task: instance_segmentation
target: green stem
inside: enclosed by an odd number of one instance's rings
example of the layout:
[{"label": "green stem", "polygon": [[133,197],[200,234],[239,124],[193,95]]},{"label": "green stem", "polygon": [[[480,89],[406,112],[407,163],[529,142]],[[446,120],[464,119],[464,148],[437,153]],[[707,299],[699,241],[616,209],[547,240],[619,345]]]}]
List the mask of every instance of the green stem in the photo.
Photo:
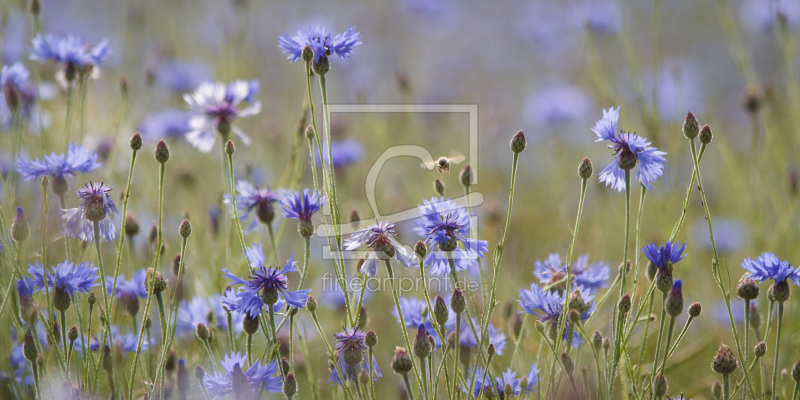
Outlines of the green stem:
[{"label": "green stem", "polygon": [[408,378],[408,374],[403,374],[403,380],[405,385],[406,391],[407,396],[408,394],[409,400],[414,400],[414,397],[412,389]]},{"label": "green stem", "polygon": [[117,254],[115,266],[114,277],[111,293],[111,306],[113,306],[113,301],[115,293],[121,262],[125,237],[128,203],[132,185],[132,177],[135,166],[136,157],[138,151],[133,149],[132,153],[131,162],[129,169],[128,178],[123,200],[122,218],[119,243],[117,247]]},{"label": "green stem", "polygon": [[[100,244],[99,222],[93,222],[94,232],[94,239],[99,270],[101,277],[101,282],[105,283],[106,279],[104,269]],[[106,336],[111,334],[109,299],[108,298],[107,290],[101,290],[103,303],[105,308],[105,319],[104,317],[106,332],[107,330]],[[112,367],[109,373],[110,379],[113,379],[114,368]]]},{"label": "green stem", "polygon": [[80,112],[79,119],[80,129],[79,142],[82,143],[85,135],[86,111],[87,86],[88,76],[82,76],[79,78],[80,98]]},{"label": "green stem", "polygon": [[[344,380],[345,375],[340,371],[335,355],[332,348],[329,343],[319,323],[316,313],[312,311],[311,313],[313,321],[325,345],[328,352],[329,358],[342,381],[344,383],[345,379]],[[352,396],[349,392],[345,384],[343,384],[342,387],[346,398],[352,398]]]},{"label": "green stem", "polygon": [[[399,300],[399,296],[396,287],[394,274],[389,259],[384,259],[392,289],[393,298],[397,309],[401,327],[406,346],[406,347],[410,352],[412,348],[411,343],[408,333],[407,326],[405,322]],[[410,358],[412,365],[412,369],[418,381],[422,383],[422,378],[417,368],[417,363],[413,363],[413,357]],[[426,396],[422,397],[426,399]]]},{"label": "green stem", "polygon": [[72,97],[72,84],[68,82],[67,86],[66,93],[67,98],[66,103],[65,120],[64,137],[64,141],[63,148],[65,152],[68,148],[71,126]]},{"label": "green stem", "polygon": [[278,262],[279,264],[279,256],[278,247],[276,243],[275,237],[272,226],[271,224],[267,224],[267,228],[272,248],[273,257],[277,266]]},{"label": "green stem", "polygon": [[729,385],[730,387],[729,380],[729,374],[723,374],[723,399],[726,400],[730,400],[730,390]]},{"label": "green stem", "polygon": [[[620,282],[619,298],[622,298],[625,293],[626,285],[628,250],[630,223],[630,171],[628,168],[625,172],[626,215],[625,222],[624,247],[622,265],[619,273],[620,277]],[[624,315],[619,315],[615,306],[612,321],[615,321],[614,327],[619,326],[618,330],[614,335],[614,356],[611,368],[611,373],[609,377],[609,395],[613,396],[613,389],[616,378],[616,373],[621,355],[621,346],[623,329],[625,325]]]},{"label": "green stem", "polygon": [[784,302],[780,301],[778,302],[777,319],[776,341],[775,343],[774,356],[772,374],[772,400],[776,400],[778,391],[776,386],[777,382],[778,370],[777,371],[778,364],[781,336],[781,331],[782,327],[784,306]]},{"label": "green stem", "polygon": [[[231,200],[234,217],[235,225],[237,229],[238,236],[240,244],[242,247],[242,251],[245,252],[246,248],[244,237],[239,218],[236,205],[236,193],[234,181],[233,162],[233,157],[232,153],[228,154],[226,150],[228,165],[230,185]],[[270,229],[270,237],[272,238],[271,226],[267,225]],[[275,259],[277,264],[277,253],[275,253]],[[225,147],[227,143],[223,143],[223,147]],[[274,246],[274,240],[273,243]]]}]

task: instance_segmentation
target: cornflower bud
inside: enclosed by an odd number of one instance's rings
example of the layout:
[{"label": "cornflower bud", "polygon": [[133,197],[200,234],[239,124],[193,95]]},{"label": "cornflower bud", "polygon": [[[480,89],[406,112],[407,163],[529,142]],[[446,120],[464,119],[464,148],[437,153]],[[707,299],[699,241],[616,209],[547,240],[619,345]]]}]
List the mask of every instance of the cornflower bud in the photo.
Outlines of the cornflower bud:
[{"label": "cornflower bud", "polygon": [[29,238],[30,234],[30,228],[22,207],[17,207],[15,219],[13,220],[11,228],[11,237],[18,243],[23,243]]},{"label": "cornflower bud", "polygon": [[589,179],[592,175],[593,171],[593,166],[589,158],[584,158],[579,164],[578,170],[578,174],[581,179],[585,180]]},{"label": "cornflower bud", "polygon": [[459,288],[455,288],[453,292],[450,303],[451,308],[454,313],[459,314],[465,310],[466,306],[466,302],[464,296],[462,292]]},{"label": "cornflower bud", "polygon": [[449,312],[443,299],[440,295],[436,297],[434,307],[434,317],[438,325],[443,326],[447,321],[449,316]]},{"label": "cornflower bud", "polygon": [[297,388],[297,382],[293,374],[289,371],[284,378],[282,389],[283,393],[286,397],[290,399],[296,394]]},{"label": "cornflower bud", "polygon": [[678,279],[674,281],[673,286],[667,297],[665,305],[666,310],[667,314],[672,317],[676,317],[683,312],[684,302],[682,291],[682,281]]},{"label": "cornflower bud", "polygon": [[370,330],[366,333],[365,338],[365,344],[370,348],[374,347],[378,342],[378,338],[376,333],[372,330]]},{"label": "cornflower bud", "polygon": [[468,164],[460,171],[459,179],[460,183],[466,188],[469,188],[472,184],[473,178],[473,174],[472,167]]},{"label": "cornflower bud", "polygon": [[524,151],[526,147],[527,142],[524,133],[520,129],[513,137],[510,143],[510,147],[513,153],[518,154]]},{"label": "cornflower bud", "polygon": [[187,220],[189,219],[184,219],[182,223],[180,224],[179,231],[180,236],[185,239],[189,237],[190,236],[192,232],[192,228],[191,223]]},{"label": "cornflower bud", "polygon": [[137,132],[131,137],[130,142],[130,146],[133,151],[137,151],[140,150],[143,144],[143,140],[141,134]]},{"label": "cornflower bud", "polygon": [[154,153],[156,161],[161,164],[165,164],[169,160],[170,156],[169,148],[165,142],[166,141],[160,140],[157,145]]},{"label": "cornflower bud", "polygon": [[396,347],[395,352],[391,361],[391,367],[394,372],[400,375],[405,375],[412,370],[412,361],[410,356],[405,348],[400,347]]},{"label": "cornflower bud", "polygon": [[701,143],[705,145],[706,145],[712,142],[713,138],[713,134],[711,129],[708,125],[704,125],[701,130],[700,133],[699,138]]},{"label": "cornflower bud", "polygon": [[428,336],[425,330],[424,325],[420,324],[416,336],[412,345],[412,349],[414,353],[414,355],[423,360],[430,355],[431,349],[430,343],[427,336]]},{"label": "cornflower bud", "polygon": [[688,313],[691,317],[696,318],[700,315],[702,311],[702,307],[700,303],[698,302],[694,302],[696,303],[691,304],[688,310]]},{"label": "cornflower bud", "polygon": [[712,364],[712,371],[725,375],[733,373],[737,368],[737,361],[734,356],[731,350],[728,346],[723,343],[720,346],[717,353],[714,358]]},{"label": "cornflower bud", "polygon": [[762,357],[765,355],[767,348],[766,344],[764,341],[760,341],[754,348],[754,353],[757,359],[758,358]]},{"label": "cornflower bud", "polygon": [[693,139],[697,137],[699,133],[699,124],[697,120],[692,112],[688,112],[683,123],[682,129],[684,136],[689,139]]}]

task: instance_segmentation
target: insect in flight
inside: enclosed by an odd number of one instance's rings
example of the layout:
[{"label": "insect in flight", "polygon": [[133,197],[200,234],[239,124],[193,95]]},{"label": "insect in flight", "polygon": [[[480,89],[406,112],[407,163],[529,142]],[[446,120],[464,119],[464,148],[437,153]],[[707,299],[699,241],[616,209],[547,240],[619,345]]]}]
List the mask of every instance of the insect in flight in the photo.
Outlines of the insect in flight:
[{"label": "insect in flight", "polygon": [[458,164],[465,160],[465,156],[456,152],[452,152],[449,157],[444,156],[440,157],[435,161],[431,160],[432,161],[423,162],[420,167],[430,170],[437,169],[441,176],[443,176],[445,172],[450,173],[450,169],[451,165]]}]

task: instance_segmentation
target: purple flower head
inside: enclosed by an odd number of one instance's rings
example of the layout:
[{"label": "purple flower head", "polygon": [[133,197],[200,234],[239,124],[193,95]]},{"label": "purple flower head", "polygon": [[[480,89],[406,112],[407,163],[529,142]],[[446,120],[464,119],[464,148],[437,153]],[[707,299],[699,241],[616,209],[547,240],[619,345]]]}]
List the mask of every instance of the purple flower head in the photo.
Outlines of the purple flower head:
[{"label": "purple flower head", "polygon": [[425,242],[431,247],[425,259],[425,263],[430,269],[432,274],[450,274],[450,259],[455,265],[456,271],[462,271],[476,264],[477,259],[483,257],[488,250],[488,241],[469,238],[470,222],[470,215],[467,209],[443,197],[439,198],[434,197],[430,201],[424,200],[422,205],[418,206],[419,217],[415,231],[425,238]]},{"label": "purple flower head", "polygon": [[[275,217],[274,203],[280,200],[281,196],[280,192],[273,192],[269,187],[265,188],[261,188],[247,181],[239,181],[236,185],[237,194],[236,201],[237,210],[239,214],[239,218],[244,221],[251,220],[244,231],[251,232],[256,229],[259,221],[265,224],[270,224]],[[230,197],[226,196],[226,202],[230,203]],[[255,214],[255,218],[249,219]]]},{"label": "purple flower head", "polygon": [[32,47],[30,59],[45,62],[51,60],[66,67],[82,68],[97,66],[107,59],[110,53],[109,48],[109,39],[104,39],[96,44],[92,45],[85,42],[79,37],[71,35],[61,37],[51,34],[43,34],[39,33],[32,41]]},{"label": "purple flower head", "polygon": [[264,256],[261,244],[253,244],[251,248],[245,250],[246,257],[250,263],[251,275],[247,280],[241,278],[224,269],[224,276],[231,279],[233,285],[242,285],[236,293],[226,295],[224,303],[230,310],[248,314],[253,318],[258,316],[265,306],[264,297],[273,297],[278,301],[271,305],[279,309],[283,304],[281,298],[294,308],[303,308],[311,290],[307,289],[292,292],[288,290],[288,279],[285,274],[297,271],[292,255],[282,269],[273,268],[264,266]]},{"label": "purple flower head", "polygon": [[[113,345],[113,347],[127,353],[136,352],[138,345],[138,335],[131,333],[122,333],[117,326],[111,326],[111,334],[106,345],[109,343]],[[89,350],[96,351],[101,347],[101,341],[99,337],[95,337],[89,345]],[[149,346],[148,340],[145,338],[142,343],[142,350],[147,350]]]},{"label": "purple flower head", "polygon": [[[433,337],[437,348],[442,346],[437,332],[432,324],[430,313],[430,309],[424,300],[411,297],[400,297],[399,300],[405,323],[407,328],[418,330],[421,326],[429,336]],[[506,335],[492,324],[490,324],[488,330],[488,336],[487,341],[495,346],[497,354],[502,355],[505,348]],[[467,322],[462,321],[459,340],[460,345],[472,348],[477,347],[479,342],[468,328]],[[450,310],[447,321],[444,326],[445,330],[445,336],[456,331],[456,314]],[[399,320],[399,316],[396,306],[391,313]],[[473,318],[473,323],[477,325],[478,321]]]},{"label": "purple flower head", "polygon": [[17,292],[21,300],[24,299],[30,300],[32,296],[33,292],[33,283],[29,277],[24,279],[17,279]]},{"label": "purple flower head", "polygon": [[[344,328],[344,332],[334,334],[337,342],[335,348],[337,356],[337,365],[340,371],[345,375],[345,379],[342,380],[335,368],[331,371],[328,382],[332,382],[335,385],[342,385],[344,381],[350,381],[357,382],[359,370],[363,369],[368,371],[368,366],[363,362],[353,365],[346,363],[344,359],[344,354],[350,352],[361,352],[362,359],[366,359],[367,346],[364,342],[367,334],[354,327],[349,328]],[[376,382],[382,375],[377,366],[377,363],[373,356],[372,362],[373,364],[373,378]]]},{"label": "purple flower head", "polygon": [[319,194],[305,187],[302,192],[293,192],[284,197],[281,202],[284,216],[288,218],[292,218],[307,222],[311,220],[312,215],[320,210],[327,200],[326,197]]},{"label": "purple flower head", "polygon": [[[199,85],[192,94],[185,94],[183,98],[195,114],[189,121],[190,129],[186,134],[187,140],[202,152],[206,153],[210,152],[216,140],[215,129],[228,129],[237,134],[245,145],[249,145],[251,140],[244,132],[232,123],[237,119],[258,114],[261,110],[261,103],[254,99],[259,90],[259,82],[255,80],[250,81],[238,80],[226,84],[218,82],[206,82]],[[242,103],[248,103],[250,106],[244,107]]]},{"label": "purple flower head", "polygon": [[77,265],[66,260],[56,266],[51,266],[51,271],[46,271],[41,263],[36,263],[29,266],[28,272],[33,278],[31,281],[36,291],[44,290],[46,285],[50,291],[57,287],[72,296],[77,292],[87,294],[92,287],[98,286],[98,268],[93,266],[88,262],[83,262]]},{"label": "purple flower head", "polygon": [[407,268],[415,264],[415,256],[397,241],[396,236],[395,225],[389,221],[379,221],[364,229],[353,233],[344,243],[345,250],[350,251],[355,250],[363,244],[373,250],[368,255],[361,268],[361,273],[375,277],[380,259],[394,258]]},{"label": "purple flower head", "polygon": [[27,386],[33,386],[35,382],[33,378],[31,363],[24,356],[23,349],[23,345],[19,344],[13,348],[9,360],[10,366],[14,374],[15,379],[18,384],[23,384]]},{"label": "purple flower head", "polygon": [[[344,167],[361,162],[364,157],[364,148],[358,140],[354,139],[346,139],[331,144],[332,162],[333,166],[337,168]],[[328,155],[325,151],[323,155],[324,160],[328,163]],[[320,159],[317,155],[315,159],[317,165],[321,165]]]},{"label": "purple flower head", "polygon": [[[247,356],[232,352],[225,355],[221,363],[224,373],[216,371],[212,374],[206,374],[203,380],[207,390],[212,397],[222,397],[233,392],[240,393],[250,393],[254,395],[262,390],[272,393],[277,393],[281,391],[283,379],[279,372],[278,361],[262,365],[260,361],[254,361],[246,371]],[[247,385],[244,387],[234,387],[234,385]],[[248,398],[253,396],[243,396]]]},{"label": "purple flower head", "polygon": [[12,90],[18,93],[26,86],[29,85],[29,73],[23,64],[18,61],[11,65],[4,65],[0,71],[0,88],[7,90]]},{"label": "purple flower head", "polygon": [[[471,386],[471,390],[467,387],[463,388],[464,393],[471,393],[477,399],[482,393],[486,393],[488,389],[492,389],[496,396],[507,399],[513,397],[517,397],[521,395],[533,392],[538,382],[538,370],[535,364],[532,363],[528,373],[522,377],[516,378],[517,373],[509,368],[499,377],[496,377],[493,385],[490,377],[486,374],[484,369],[478,366],[474,371],[470,371],[469,376],[473,376],[474,372],[475,379]],[[521,383],[523,377],[527,379],[527,385],[522,388]],[[511,389],[511,393],[505,393],[505,387],[508,385]]]},{"label": "purple flower head", "polygon": [[94,151],[76,143],[71,143],[66,153],[62,154],[51,153],[50,155],[45,155],[42,160],[26,160],[22,156],[17,159],[16,164],[16,169],[21,175],[25,181],[38,180],[43,176],[47,175],[55,182],[70,177],[74,176],[78,173],[89,173],[101,166],[97,162],[97,156]]},{"label": "purple flower head", "polygon": [[79,208],[64,209],[62,218],[64,222],[62,228],[63,233],[70,237],[79,239],[89,243],[95,239],[93,222],[98,222],[99,239],[110,243],[116,238],[116,230],[113,220],[118,212],[109,193],[112,189],[101,182],[97,183],[90,182],[83,188],[78,190],[76,196],[81,199]]},{"label": "purple flower head", "polygon": [[[558,323],[564,305],[565,295],[570,296],[568,292],[558,293],[560,292],[544,290],[536,284],[532,284],[530,290],[519,290],[518,302],[526,313],[539,317],[540,321],[548,323]],[[579,286],[575,289],[582,297],[588,309],[581,312],[581,320],[587,320],[595,310],[593,306],[590,305],[594,297],[588,289]],[[582,341],[577,333],[574,333],[572,338],[569,342],[576,348],[582,344]],[[563,334],[566,340],[568,321]]]},{"label": "purple flower head", "polygon": [[187,132],[191,130],[189,122],[194,114],[190,111],[184,111],[173,109],[169,109],[164,111],[148,115],[140,123],[137,130],[146,138],[154,140],[163,139],[171,137],[182,137]]},{"label": "purple flower head", "polygon": [[308,28],[306,32],[298,31],[295,36],[290,36],[285,32],[278,38],[279,46],[291,62],[295,62],[301,59],[303,49],[307,46],[310,46],[314,54],[314,62],[318,62],[321,58],[334,54],[342,58],[348,58],[352,53],[354,48],[362,44],[360,41],[361,36],[359,32],[355,31],[355,26],[350,26],[344,33],[333,36],[324,27],[317,25],[318,26]]},{"label": "purple flower head", "polygon": [[625,191],[625,172],[620,166],[620,158],[628,159],[632,158],[637,166],[637,178],[646,189],[651,189],[651,183],[663,174],[663,165],[666,153],[650,146],[650,142],[635,133],[622,132],[617,130],[619,114],[619,107],[603,110],[603,117],[598,121],[592,130],[598,137],[597,141],[610,141],[608,147],[614,151],[615,160],[599,174],[599,181],[619,192]]},{"label": "purple flower head", "polygon": [[764,252],[759,257],[754,260],[745,258],[741,265],[745,270],[749,272],[749,278],[762,282],[768,279],[772,279],[776,285],[780,282],[790,280],[796,284],[800,284],[800,270],[793,269],[788,261],[782,261],[776,257],[772,252]]},{"label": "purple flower head", "polygon": [[173,91],[181,92],[191,90],[195,88],[201,83],[211,78],[212,74],[212,70],[207,63],[196,61],[186,61],[175,59],[162,61],[153,71],[157,81],[161,85]]},{"label": "purple flower head", "polygon": [[663,245],[659,247],[654,243],[651,242],[644,246],[642,250],[645,255],[657,268],[662,269],[666,268],[670,265],[674,264],[686,257],[687,254],[683,254],[686,244],[667,242]]},{"label": "purple flower head", "polygon": [[[207,326],[212,327],[216,326],[221,331],[226,331],[228,326],[226,312],[222,307],[220,295],[213,295],[209,297],[198,296],[188,301],[181,301],[177,317],[176,330],[177,335],[185,337],[194,334],[198,323],[202,323]],[[238,335],[242,330],[242,322],[245,315],[231,310],[232,324],[233,331]]]},{"label": "purple flower head", "polygon": [[[131,275],[131,279],[126,279],[124,275],[121,274],[118,276],[116,288],[114,291],[114,296],[122,302],[126,302],[140,298],[147,298],[147,292],[145,283],[147,272],[144,268]],[[112,294],[114,277],[106,277],[106,287],[107,293]]]},{"label": "purple flower head", "polygon": [[[572,270],[573,284],[579,286],[589,289],[600,289],[608,286],[607,281],[610,275],[610,268],[606,263],[602,262],[588,263],[588,255],[582,255],[573,263]],[[560,281],[566,277],[567,266],[561,259],[557,253],[552,253],[543,261],[538,260],[534,262],[534,268],[533,275],[539,280],[541,284],[552,284]]]}]

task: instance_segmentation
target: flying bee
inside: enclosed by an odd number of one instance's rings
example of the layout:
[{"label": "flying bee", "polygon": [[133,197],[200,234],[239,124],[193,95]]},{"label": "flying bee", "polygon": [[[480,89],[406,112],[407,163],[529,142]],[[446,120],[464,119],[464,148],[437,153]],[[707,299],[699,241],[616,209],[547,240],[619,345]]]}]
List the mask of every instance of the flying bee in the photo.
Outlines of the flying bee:
[{"label": "flying bee", "polygon": [[432,161],[423,162],[420,167],[430,170],[437,169],[441,176],[443,176],[445,172],[450,173],[450,169],[451,165],[458,164],[465,160],[465,156],[462,155],[454,151],[449,157],[444,156],[440,157],[435,161],[431,160]]}]

